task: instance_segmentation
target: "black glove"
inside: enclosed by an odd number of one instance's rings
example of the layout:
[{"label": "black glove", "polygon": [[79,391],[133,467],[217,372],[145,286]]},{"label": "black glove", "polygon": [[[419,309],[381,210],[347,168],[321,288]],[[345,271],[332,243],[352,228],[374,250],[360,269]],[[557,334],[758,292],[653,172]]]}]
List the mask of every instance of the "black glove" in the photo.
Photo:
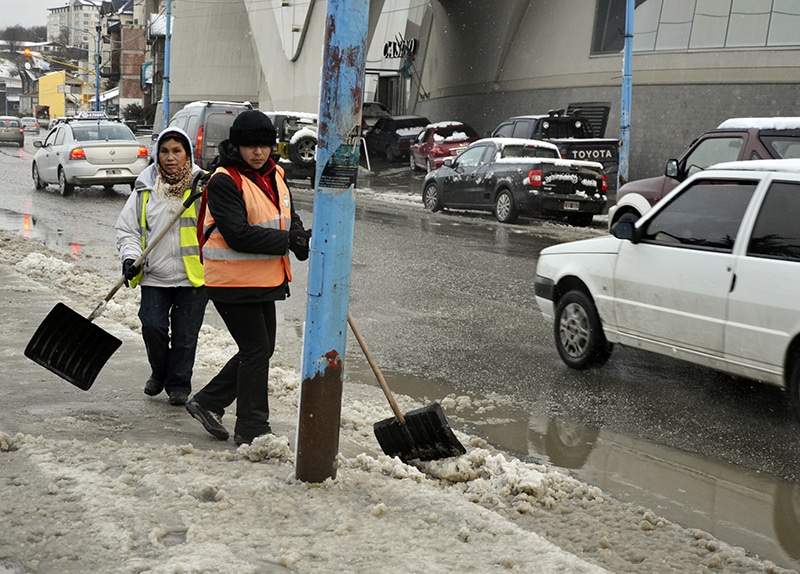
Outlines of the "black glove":
[{"label": "black glove", "polygon": [[122,273],[125,278],[125,285],[129,287],[129,281],[133,279],[138,275],[140,271],[140,267],[134,265],[135,261],[134,259],[125,259],[122,265]]},{"label": "black glove", "polygon": [[300,228],[289,230],[289,248],[295,255],[299,261],[305,261],[309,256],[309,248],[311,235],[311,231]]}]

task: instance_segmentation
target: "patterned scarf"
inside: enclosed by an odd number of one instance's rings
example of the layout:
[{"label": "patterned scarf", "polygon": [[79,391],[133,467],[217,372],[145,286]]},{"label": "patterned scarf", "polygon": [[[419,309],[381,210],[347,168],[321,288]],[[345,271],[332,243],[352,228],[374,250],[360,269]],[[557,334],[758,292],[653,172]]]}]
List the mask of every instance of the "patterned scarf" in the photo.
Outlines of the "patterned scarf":
[{"label": "patterned scarf", "polygon": [[184,193],[189,187],[192,175],[192,161],[186,161],[182,168],[176,173],[171,175],[166,173],[162,168],[160,164],[157,164],[157,170],[160,182],[157,182],[157,187],[161,187],[159,184],[163,182],[167,188],[165,193],[169,197],[178,198],[182,199]]}]

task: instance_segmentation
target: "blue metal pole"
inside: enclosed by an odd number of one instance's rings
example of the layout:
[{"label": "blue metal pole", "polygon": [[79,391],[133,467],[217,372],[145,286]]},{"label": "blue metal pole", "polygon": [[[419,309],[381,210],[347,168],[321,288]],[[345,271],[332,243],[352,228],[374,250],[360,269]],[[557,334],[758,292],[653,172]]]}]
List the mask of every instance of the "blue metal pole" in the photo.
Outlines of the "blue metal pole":
[{"label": "blue metal pole", "polygon": [[623,79],[621,96],[620,132],[621,146],[619,156],[618,181],[620,186],[628,181],[629,160],[630,152],[630,117],[632,74],[632,48],[634,24],[634,0],[626,0],[626,10],[623,67]]},{"label": "blue metal pole", "polygon": [[100,60],[102,20],[102,8],[98,12],[98,20],[96,32],[97,33],[96,42],[95,65],[95,100],[94,111],[100,111]]},{"label": "blue metal pole", "polygon": [[342,387],[355,213],[355,189],[360,147],[360,127],[367,45],[369,0],[328,0],[327,9],[320,100],[314,203],[302,366],[302,376],[296,451],[296,478],[308,482],[320,482],[336,476],[336,461],[338,453]]},{"label": "blue metal pole", "polygon": [[170,117],[169,81],[170,71],[171,29],[171,0],[167,0],[166,9],[165,53],[164,58],[163,96],[162,111],[162,130],[167,127]]}]

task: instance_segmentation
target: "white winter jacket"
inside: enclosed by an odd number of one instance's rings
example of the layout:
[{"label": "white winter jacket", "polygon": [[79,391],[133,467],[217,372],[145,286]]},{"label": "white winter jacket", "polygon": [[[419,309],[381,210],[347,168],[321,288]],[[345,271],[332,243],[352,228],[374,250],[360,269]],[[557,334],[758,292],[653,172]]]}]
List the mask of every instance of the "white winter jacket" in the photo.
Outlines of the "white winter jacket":
[{"label": "white winter jacket", "polygon": [[[146,211],[147,228],[145,232],[146,245],[158,235],[165,225],[169,225],[178,209],[183,209],[180,200],[176,198],[167,198],[155,191],[158,177],[156,162],[146,168],[137,178],[134,187],[119,216],[115,226],[116,232],[116,244],[122,263],[127,259],[136,259],[143,253],[140,220],[141,214],[139,197],[143,191],[150,190]],[[168,287],[192,286],[186,274],[180,243],[180,227],[176,222],[164,237],[149,253],[143,265],[144,273],[139,284],[143,286]],[[165,132],[178,132],[184,135],[191,145],[191,141],[183,130],[173,127],[169,127],[159,135],[155,148],[158,151],[161,139]],[[201,171],[200,167],[193,163],[193,173]]]}]

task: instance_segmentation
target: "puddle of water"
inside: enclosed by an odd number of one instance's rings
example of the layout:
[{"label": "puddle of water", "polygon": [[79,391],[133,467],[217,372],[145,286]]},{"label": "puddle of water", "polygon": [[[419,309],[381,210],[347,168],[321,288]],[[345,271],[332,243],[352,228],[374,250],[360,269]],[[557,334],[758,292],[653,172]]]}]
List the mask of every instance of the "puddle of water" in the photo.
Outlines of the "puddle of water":
[{"label": "puddle of water", "polygon": [[15,232],[24,237],[42,243],[51,250],[70,253],[73,257],[79,258],[84,247],[83,244],[75,242],[65,236],[62,230],[55,230],[39,223],[35,216],[28,213],[20,213],[0,208],[0,229]]},{"label": "puddle of water", "polygon": [[[524,460],[560,467],[580,480],[599,487],[621,500],[641,505],[680,525],[703,530],[728,543],[741,547],[783,567],[800,570],[800,486],[771,476],[724,462],[695,455],[665,446],[637,440],[605,430],[592,429],[537,412],[529,412],[498,399],[473,397],[469,400],[456,399],[456,408],[447,408],[448,421],[453,428],[462,428],[486,439],[494,446]],[[408,395],[428,404],[449,397],[460,397],[459,393],[445,382],[421,379],[383,372],[393,393]],[[357,359],[348,359],[346,376],[364,383],[377,384],[368,365]]]}]

